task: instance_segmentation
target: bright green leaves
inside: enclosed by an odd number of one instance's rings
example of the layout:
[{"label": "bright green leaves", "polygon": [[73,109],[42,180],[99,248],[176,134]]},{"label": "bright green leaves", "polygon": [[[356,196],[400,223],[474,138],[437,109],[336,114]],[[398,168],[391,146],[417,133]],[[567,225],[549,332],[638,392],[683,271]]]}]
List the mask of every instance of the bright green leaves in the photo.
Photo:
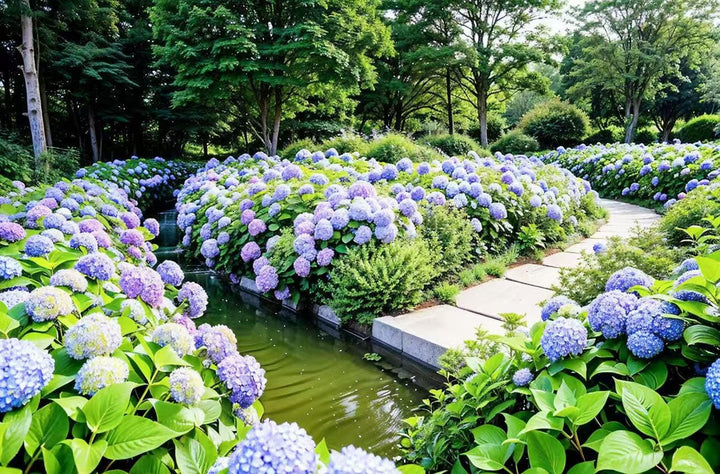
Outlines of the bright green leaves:
[{"label": "bright green leaves", "polygon": [[675,441],[686,439],[704,427],[710,416],[712,406],[711,402],[705,393],[688,393],[679,395],[668,403],[671,415],[671,423],[667,435],[660,441],[664,446]]},{"label": "bright green leaves", "polygon": [[560,473],[564,472],[566,460],[565,448],[559,440],[549,434],[538,431],[533,431],[527,434],[527,447],[528,455],[531,467],[544,469],[549,473]]},{"label": "bright green leaves", "polygon": [[114,460],[119,459],[127,459],[140,455],[158,447],[167,441],[177,436],[177,433],[161,424],[139,416],[131,415],[124,417],[117,427],[108,433],[107,440],[108,445],[105,455],[106,458]]},{"label": "bright green leaves", "polygon": [[600,447],[597,464],[597,470],[605,470],[618,471],[627,474],[638,474],[649,470],[658,464],[662,459],[663,451],[656,451],[653,445],[650,441],[642,439],[639,435],[628,431],[614,431],[605,437]]},{"label": "bright green leaves", "polygon": [[513,451],[513,446],[503,444],[507,438],[505,431],[498,427],[490,425],[484,425],[472,430],[476,445],[473,449],[465,453],[472,465],[480,469],[490,471],[495,471],[502,470]]},{"label": "bright green leaves", "polygon": [[648,387],[638,384],[630,382],[616,381],[618,393],[622,396],[622,403],[626,414],[634,426],[642,433],[659,441],[665,436],[670,426],[671,413],[669,407],[658,393]]},{"label": "bright green leaves", "polygon": [[678,472],[690,474],[713,474],[714,472],[712,468],[703,456],[694,449],[688,446],[682,446],[673,455],[670,472]]},{"label": "bright green leaves", "polygon": [[32,455],[36,453],[41,447],[49,449],[62,441],[67,437],[69,430],[69,418],[61,406],[54,403],[50,403],[33,414],[30,428],[24,440],[25,449]]},{"label": "bright green leaves", "polygon": [[136,384],[127,382],[125,383],[111,385],[100,390],[85,404],[82,410],[85,415],[88,428],[95,433],[102,433],[113,429],[119,425],[125,414],[130,399],[130,395]]}]

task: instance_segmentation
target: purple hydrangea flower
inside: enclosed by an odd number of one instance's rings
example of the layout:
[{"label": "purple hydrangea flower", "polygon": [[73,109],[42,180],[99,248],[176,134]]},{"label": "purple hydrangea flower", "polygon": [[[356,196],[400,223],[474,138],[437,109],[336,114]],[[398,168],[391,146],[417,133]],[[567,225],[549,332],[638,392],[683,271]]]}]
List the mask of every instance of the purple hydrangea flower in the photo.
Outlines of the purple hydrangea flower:
[{"label": "purple hydrangea flower", "polygon": [[185,282],[179,291],[177,297],[178,302],[181,303],[187,301],[188,307],[184,314],[194,319],[203,315],[207,308],[208,302],[208,296],[204,289],[198,284],[194,282]]},{"label": "purple hydrangea flower", "polygon": [[279,278],[276,269],[271,265],[267,265],[261,268],[256,278],[256,285],[259,291],[265,293],[275,289],[279,282]]},{"label": "purple hydrangea flower", "polygon": [[49,238],[40,234],[36,234],[31,236],[26,240],[24,250],[29,257],[41,257],[45,256],[54,250],[54,242]]},{"label": "purple hydrangea flower", "polygon": [[203,324],[197,330],[194,335],[195,339],[196,348],[206,347],[207,356],[213,363],[218,364],[228,357],[237,353],[237,340],[232,330],[224,325],[211,326],[207,324]]},{"label": "purple hydrangea flower", "polygon": [[274,421],[268,420],[256,425],[249,431],[244,440],[239,443],[230,458],[228,474],[243,474],[247,473],[262,474],[279,473],[312,474],[316,471],[318,460],[313,439],[301,428],[295,423],[291,424],[285,423],[278,425]]},{"label": "purple hydrangea flower", "polygon": [[493,203],[489,205],[489,211],[492,218],[499,220],[507,218],[507,212],[505,206],[501,203]]},{"label": "purple hydrangea flower", "polygon": [[267,228],[265,222],[259,219],[253,219],[248,225],[248,231],[251,236],[256,236],[266,231]]},{"label": "purple hydrangea flower", "polygon": [[241,250],[241,257],[243,261],[247,263],[258,258],[262,253],[261,249],[257,243],[253,241],[245,243]]},{"label": "purple hydrangea flower", "polygon": [[113,275],[115,271],[115,265],[111,259],[103,253],[91,253],[80,258],[76,263],[74,268],[86,276],[103,281],[109,280]]},{"label": "purple hydrangea flower", "polygon": [[534,377],[531,371],[527,368],[523,368],[516,371],[512,378],[514,385],[521,387],[526,386],[530,384]]},{"label": "purple hydrangea flower", "polygon": [[354,236],[353,241],[359,245],[367,244],[372,238],[373,233],[369,226],[361,225],[356,231]]},{"label": "purple hydrangea flower", "polygon": [[193,369],[188,367],[180,367],[171,372],[168,379],[171,397],[178,403],[190,405],[195,405],[200,402],[205,390],[205,386],[201,375]]},{"label": "purple hydrangea flower", "polygon": [[12,222],[0,222],[0,240],[3,240],[7,242],[16,242],[25,238],[26,232],[24,228],[20,225],[16,223]]},{"label": "purple hydrangea flower", "polygon": [[311,269],[311,262],[310,262],[301,256],[301,257],[296,258],[293,264],[293,267],[296,273],[299,277],[303,278],[307,277],[310,273]]},{"label": "purple hydrangea flower", "polygon": [[[99,247],[96,237],[91,233],[85,232],[81,232],[72,236],[69,242],[70,247],[77,249],[83,248],[89,253],[97,252]],[[141,234],[141,242],[145,242]],[[132,232],[130,231],[124,231],[127,232]]]},{"label": "purple hydrangea flower", "polygon": [[240,407],[245,408],[249,407],[263,394],[267,381],[265,377],[265,371],[253,356],[243,356],[237,353],[230,355],[217,365],[217,374],[219,378],[231,392],[230,399],[233,403],[237,403]]},{"label": "purple hydrangea flower", "polygon": [[145,241],[144,235],[137,229],[133,228],[122,232],[120,238],[121,242],[126,245],[135,246],[139,247],[143,245]]},{"label": "purple hydrangea flower", "polygon": [[335,254],[333,250],[329,248],[326,248],[319,251],[317,255],[316,260],[319,266],[326,266],[330,264]]},{"label": "purple hydrangea flower", "polygon": [[220,253],[218,246],[217,239],[208,239],[202,242],[201,249],[201,253],[205,258],[210,259],[217,257]]},{"label": "purple hydrangea flower", "polygon": [[157,271],[164,283],[177,287],[181,285],[184,279],[184,273],[180,266],[176,262],[169,260],[165,260],[157,267]]},{"label": "purple hydrangea flower", "polygon": [[152,235],[157,237],[160,233],[160,227],[159,223],[156,219],[152,218],[149,218],[144,221],[143,225]]}]

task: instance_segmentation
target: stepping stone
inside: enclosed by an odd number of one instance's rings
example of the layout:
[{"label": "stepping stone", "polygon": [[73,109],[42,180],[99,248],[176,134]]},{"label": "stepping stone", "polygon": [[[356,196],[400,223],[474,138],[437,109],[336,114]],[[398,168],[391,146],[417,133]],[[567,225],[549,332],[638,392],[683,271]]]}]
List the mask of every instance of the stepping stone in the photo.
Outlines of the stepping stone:
[{"label": "stepping stone", "polygon": [[611,237],[618,237],[627,238],[633,235],[631,231],[620,232],[618,231],[605,231],[601,230],[596,232],[592,236],[592,238],[597,239],[607,239]]},{"label": "stepping stone", "polygon": [[[581,255],[577,253],[561,252],[546,257],[542,260],[543,265],[560,268],[566,267],[569,268],[575,268],[580,265]],[[600,236],[598,231],[594,236],[601,237],[609,237],[607,236]]]},{"label": "stepping stone", "polygon": [[581,253],[584,251],[591,253],[593,253],[593,246],[598,243],[603,244],[607,243],[606,239],[590,237],[576,244],[570,246],[564,250],[564,252],[573,253]]},{"label": "stepping stone", "polygon": [[525,264],[509,269],[506,273],[505,278],[509,280],[548,289],[558,282],[559,278],[559,269],[547,266],[534,264]]},{"label": "stepping stone", "polygon": [[457,307],[481,314],[500,319],[500,313],[514,313],[526,315],[526,321],[529,326],[540,319],[540,308],[538,304],[550,298],[554,294],[551,290],[504,279],[494,279],[463,291],[456,298]]},{"label": "stepping stone", "polygon": [[395,317],[387,316],[376,318],[373,323],[372,334],[374,339],[432,367],[439,367],[438,359],[447,349],[455,347],[462,347],[465,341],[474,339],[477,328],[481,327],[493,334],[504,334],[501,321],[469,312],[453,306],[445,305],[440,305],[423,309]]}]

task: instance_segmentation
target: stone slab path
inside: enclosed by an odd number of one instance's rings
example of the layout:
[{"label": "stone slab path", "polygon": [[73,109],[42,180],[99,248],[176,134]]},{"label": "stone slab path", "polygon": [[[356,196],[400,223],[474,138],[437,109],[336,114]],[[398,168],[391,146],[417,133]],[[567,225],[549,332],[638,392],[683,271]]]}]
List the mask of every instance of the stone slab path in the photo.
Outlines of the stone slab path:
[{"label": "stone slab path", "polygon": [[478,326],[493,334],[503,334],[501,313],[516,313],[525,315],[528,326],[540,320],[540,304],[554,294],[550,289],[558,280],[561,268],[579,266],[582,251],[591,252],[595,244],[604,243],[612,236],[628,237],[633,226],[652,226],[660,217],[653,211],[634,205],[608,200],[600,200],[609,213],[608,221],[590,237],[559,252],[545,257],[541,264],[525,264],[509,269],[503,278],[493,279],[462,291],[456,299],[456,306],[442,305],[422,309],[398,316],[384,316],[373,321],[372,338],[414,359],[435,368],[439,367],[438,358],[449,348],[462,347],[465,341],[473,338]]}]

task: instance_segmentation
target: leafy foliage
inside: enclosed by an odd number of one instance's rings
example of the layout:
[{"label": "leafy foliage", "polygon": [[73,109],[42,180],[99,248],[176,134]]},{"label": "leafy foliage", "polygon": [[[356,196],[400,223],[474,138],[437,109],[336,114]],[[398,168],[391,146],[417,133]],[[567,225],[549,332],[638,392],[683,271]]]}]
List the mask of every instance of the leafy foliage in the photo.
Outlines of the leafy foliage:
[{"label": "leafy foliage", "polygon": [[394,162],[401,158],[409,158],[414,162],[431,161],[435,159],[442,160],[442,155],[436,151],[428,147],[416,143],[408,137],[395,133],[391,133],[370,141],[364,148],[363,154],[369,158],[374,158],[379,161],[386,162]]},{"label": "leafy foliage", "polygon": [[716,139],[717,135],[715,129],[720,123],[720,115],[710,115],[706,114],[692,119],[685,124],[679,132],[678,136],[683,142],[692,143],[700,141],[711,141]]},{"label": "leafy foliage", "polygon": [[353,249],[336,263],[326,284],[327,293],[331,295],[328,303],[343,320],[354,319],[363,324],[371,322],[377,315],[392,313],[412,308],[426,299],[426,289],[437,276],[438,255],[431,252],[428,246],[423,240],[419,238],[409,242],[398,241],[388,245],[378,245],[370,244]]},{"label": "leafy foliage", "polygon": [[432,252],[442,256],[439,265],[439,277],[444,278],[454,276],[465,267],[467,263],[478,257],[475,253],[475,232],[464,211],[446,207],[427,209],[423,214],[423,224],[420,228],[420,234],[427,242]]},{"label": "leafy foliage", "polygon": [[466,135],[455,134],[451,135],[432,135],[425,138],[422,141],[429,146],[438,149],[448,156],[459,156],[466,155],[471,151],[477,151],[482,149],[473,139]]},{"label": "leafy foliage", "polygon": [[491,146],[491,152],[497,152],[519,154],[531,153],[539,150],[540,146],[536,140],[518,130],[514,130],[505,134]]},{"label": "leafy foliage", "polygon": [[536,138],[542,148],[555,148],[559,146],[572,146],[578,144],[586,136],[588,125],[588,119],[585,113],[569,103],[556,100],[541,102],[524,116],[520,123],[520,128],[528,135]]}]

